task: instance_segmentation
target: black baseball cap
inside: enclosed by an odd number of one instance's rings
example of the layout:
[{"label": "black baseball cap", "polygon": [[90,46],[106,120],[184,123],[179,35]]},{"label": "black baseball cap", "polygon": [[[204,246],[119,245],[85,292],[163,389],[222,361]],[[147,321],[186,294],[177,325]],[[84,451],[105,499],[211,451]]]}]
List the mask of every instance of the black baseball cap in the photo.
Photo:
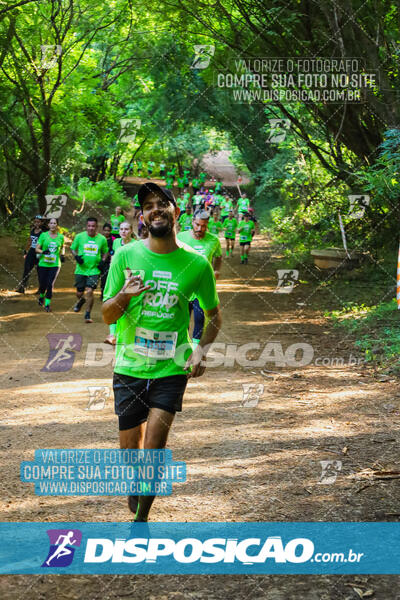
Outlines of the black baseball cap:
[{"label": "black baseball cap", "polygon": [[144,200],[149,193],[153,193],[157,194],[166,199],[176,207],[176,201],[173,194],[170,189],[160,187],[160,186],[153,182],[148,182],[140,186],[138,193],[138,199],[141,209],[144,201]]}]

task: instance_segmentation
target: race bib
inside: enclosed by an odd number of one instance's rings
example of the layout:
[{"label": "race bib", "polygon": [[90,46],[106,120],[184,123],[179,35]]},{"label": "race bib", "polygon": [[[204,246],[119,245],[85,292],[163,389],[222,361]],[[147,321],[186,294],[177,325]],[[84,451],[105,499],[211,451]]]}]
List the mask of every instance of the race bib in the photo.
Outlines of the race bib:
[{"label": "race bib", "polygon": [[241,235],[240,238],[240,242],[244,242],[248,241],[248,236],[244,235]]},{"label": "race bib", "polygon": [[43,258],[44,262],[49,263],[55,263],[56,261],[56,254],[51,254],[47,255],[43,255]]},{"label": "race bib", "polygon": [[97,255],[98,251],[98,245],[95,243],[89,243],[91,242],[83,244],[85,245],[83,251],[85,255],[93,256]]},{"label": "race bib", "polygon": [[174,359],[178,333],[166,331],[159,332],[145,329],[146,328],[137,327],[135,333],[135,337],[133,350],[138,354],[151,358],[162,360],[173,358]]}]

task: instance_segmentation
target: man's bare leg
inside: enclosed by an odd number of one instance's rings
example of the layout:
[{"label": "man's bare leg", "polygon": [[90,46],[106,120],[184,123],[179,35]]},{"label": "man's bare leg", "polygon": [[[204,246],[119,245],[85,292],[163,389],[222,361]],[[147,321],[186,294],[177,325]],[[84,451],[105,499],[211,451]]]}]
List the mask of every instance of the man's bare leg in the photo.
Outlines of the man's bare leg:
[{"label": "man's bare leg", "polygon": [[88,324],[89,323],[93,322],[91,318],[91,311],[93,306],[94,298],[94,291],[91,287],[86,287],[85,289],[85,293],[87,305],[85,315],[85,320]]},{"label": "man's bare leg", "polygon": [[[160,449],[165,448],[170,428],[174,418],[174,414],[168,412],[158,408],[151,408],[149,414],[145,432],[144,443],[144,449]],[[139,507],[134,521],[139,522],[147,521],[148,515],[153,502],[156,496],[139,496]]]},{"label": "man's bare leg", "polygon": [[[142,423],[142,424],[130,429],[119,431],[120,441],[120,449],[139,449],[143,448],[144,437],[145,433],[146,423]],[[129,495],[128,498],[128,506],[132,513],[136,514],[138,506],[139,500],[139,496]]]}]

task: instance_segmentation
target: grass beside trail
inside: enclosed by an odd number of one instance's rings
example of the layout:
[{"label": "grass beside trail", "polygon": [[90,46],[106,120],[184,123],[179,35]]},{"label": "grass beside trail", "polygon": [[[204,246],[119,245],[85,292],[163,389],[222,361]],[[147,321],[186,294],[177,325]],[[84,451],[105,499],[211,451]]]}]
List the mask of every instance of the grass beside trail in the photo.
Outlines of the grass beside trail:
[{"label": "grass beside trail", "polygon": [[355,335],[357,339],[355,345],[364,352],[365,360],[382,368],[386,368],[391,372],[400,372],[399,356],[400,352],[400,317],[397,307],[397,303],[395,299],[373,306],[367,306],[363,304],[349,303],[341,310],[330,311],[324,314],[338,326]]}]

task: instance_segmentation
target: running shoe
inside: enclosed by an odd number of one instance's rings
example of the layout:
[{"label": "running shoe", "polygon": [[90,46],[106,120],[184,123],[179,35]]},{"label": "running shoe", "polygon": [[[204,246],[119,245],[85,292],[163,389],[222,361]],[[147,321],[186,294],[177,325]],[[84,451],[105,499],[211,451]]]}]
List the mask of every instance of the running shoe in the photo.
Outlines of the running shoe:
[{"label": "running shoe", "polygon": [[93,323],[93,320],[91,319],[90,312],[88,311],[86,311],[85,316],[85,322],[88,323]]},{"label": "running shoe", "polygon": [[19,285],[15,290],[15,292],[22,294],[26,293],[25,292],[25,288],[21,285]]},{"label": "running shoe", "polygon": [[43,306],[44,304],[44,299],[43,297],[39,297],[38,300],[38,304],[39,306]]},{"label": "running shoe", "polygon": [[116,337],[114,335],[110,334],[111,335],[108,335],[104,341],[105,344],[108,344],[114,346],[116,345]]},{"label": "running shoe", "polygon": [[44,307],[45,311],[49,313],[52,312],[51,309],[50,305],[48,305]]}]

